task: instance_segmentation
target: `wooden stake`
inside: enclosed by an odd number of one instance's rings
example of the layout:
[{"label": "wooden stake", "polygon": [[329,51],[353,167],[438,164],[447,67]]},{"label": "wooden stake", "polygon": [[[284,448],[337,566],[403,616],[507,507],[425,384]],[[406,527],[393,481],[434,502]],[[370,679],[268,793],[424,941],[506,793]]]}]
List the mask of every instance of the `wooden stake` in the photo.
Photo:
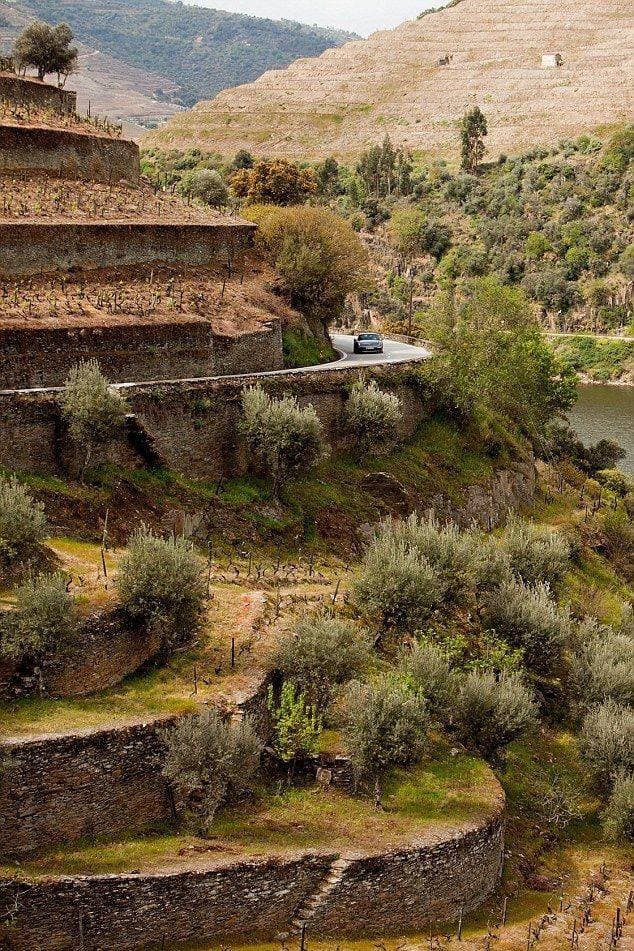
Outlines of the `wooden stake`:
[{"label": "wooden stake", "polygon": [[231,668],[233,669],[235,666],[235,638],[236,637],[232,636],[231,641]]},{"label": "wooden stake", "polygon": [[461,941],[462,937],[463,917],[463,906],[460,907],[457,935],[457,941]]}]

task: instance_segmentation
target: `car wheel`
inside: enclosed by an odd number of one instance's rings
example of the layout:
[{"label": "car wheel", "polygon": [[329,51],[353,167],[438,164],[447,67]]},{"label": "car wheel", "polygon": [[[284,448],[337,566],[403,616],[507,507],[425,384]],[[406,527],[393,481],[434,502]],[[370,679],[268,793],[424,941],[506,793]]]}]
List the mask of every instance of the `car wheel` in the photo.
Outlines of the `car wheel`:
[{"label": "car wheel", "polygon": [[353,347],[353,351],[356,355],[357,354],[360,352],[357,344],[355,343],[354,343]]}]

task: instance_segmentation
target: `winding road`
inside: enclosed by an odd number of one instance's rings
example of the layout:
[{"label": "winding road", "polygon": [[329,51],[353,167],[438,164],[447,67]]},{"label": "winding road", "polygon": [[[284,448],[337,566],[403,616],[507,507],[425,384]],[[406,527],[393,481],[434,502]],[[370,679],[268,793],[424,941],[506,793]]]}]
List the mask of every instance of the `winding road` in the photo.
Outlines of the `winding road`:
[{"label": "winding road", "polygon": [[[246,380],[279,375],[301,374],[338,369],[355,368],[414,362],[427,359],[432,355],[431,351],[421,346],[415,346],[396,340],[384,338],[384,352],[380,354],[354,354],[353,335],[333,334],[331,338],[334,349],[340,353],[339,359],[330,362],[308,367],[219,376],[123,382],[111,384],[116,389],[126,389],[163,384],[197,383],[236,379]],[[0,390],[0,396],[41,393],[53,393],[62,391],[64,386]]]}]

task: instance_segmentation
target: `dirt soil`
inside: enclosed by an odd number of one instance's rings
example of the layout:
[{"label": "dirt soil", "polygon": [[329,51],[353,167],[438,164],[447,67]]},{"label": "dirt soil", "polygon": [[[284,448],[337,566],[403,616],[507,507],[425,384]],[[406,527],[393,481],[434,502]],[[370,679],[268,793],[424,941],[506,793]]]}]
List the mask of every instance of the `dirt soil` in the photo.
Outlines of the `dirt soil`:
[{"label": "dirt soil", "polygon": [[234,269],[229,277],[226,267],[134,267],[38,277],[3,283],[0,289],[0,328],[32,329],[140,324],[208,322],[216,335],[235,336],[256,331],[266,322],[278,318],[285,325],[296,325],[302,320],[273,289],[275,277],[274,272],[252,253],[234,259]]}]

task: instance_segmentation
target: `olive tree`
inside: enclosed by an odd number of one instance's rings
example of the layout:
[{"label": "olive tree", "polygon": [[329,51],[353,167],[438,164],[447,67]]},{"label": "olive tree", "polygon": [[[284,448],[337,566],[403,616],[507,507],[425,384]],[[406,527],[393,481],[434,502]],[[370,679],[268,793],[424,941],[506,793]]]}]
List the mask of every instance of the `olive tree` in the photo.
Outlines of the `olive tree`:
[{"label": "olive tree", "polygon": [[215,815],[220,805],[236,798],[250,790],[253,779],[259,767],[262,744],[250,720],[246,719],[236,722],[224,720],[216,710],[208,708],[197,714],[184,717],[171,729],[165,733],[167,751],[162,773],[177,791],[185,797],[190,808],[201,817],[201,834],[207,835]]},{"label": "olive tree", "polygon": [[0,652],[16,660],[35,659],[49,659],[60,653],[71,641],[76,628],[76,619],[74,599],[68,592],[65,578],[60,572],[51,574],[41,573],[31,577],[18,587],[15,593],[15,609],[4,614],[0,622]]},{"label": "olive tree", "polygon": [[228,188],[219,172],[211,169],[196,169],[185,173],[178,184],[178,190],[183,197],[195,199],[214,208],[222,208],[227,205],[229,196]]},{"label": "olive tree", "polygon": [[634,772],[623,771],[616,775],[610,797],[602,816],[604,833],[607,839],[619,843],[634,841]]},{"label": "olive tree", "polygon": [[370,655],[370,644],[367,635],[351,622],[345,619],[323,613],[302,616],[280,640],[276,654],[275,665],[282,673],[285,679],[296,685],[319,710],[323,710],[328,706],[335,688],[345,683],[367,666]]},{"label": "olive tree", "polygon": [[560,583],[570,564],[570,548],[566,540],[555,532],[515,517],[509,520],[501,542],[501,548],[509,557],[512,570],[516,577],[527,584],[543,582],[554,588]]},{"label": "olive tree", "polygon": [[407,681],[424,696],[431,713],[442,721],[447,720],[459,685],[459,674],[455,669],[446,650],[431,641],[423,640],[403,656],[400,667]]},{"label": "olive tree", "polygon": [[429,618],[442,599],[443,587],[436,571],[425,557],[402,544],[379,538],[371,546],[364,556],[359,573],[352,586],[353,599],[360,612],[385,630],[403,628],[411,631],[419,629]]},{"label": "olive tree", "polygon": [[398,427],[401,420],[401,402],[396,395],[381,391],[375,381],[367,382],[360,380],[353,384],[344,411],[344,428],[352,438],[358,454],[389,452],[394,446],[398,437]]},{"label": "olive tree", "polygon": [[457,695],[453,711],[453,724],[458,736],[467,747],[474,750],[487,759],[495,759],[503,748],[533,727],[537,720],[537,706],[530,691],[517,673],[503,674],[498,680],[492,672],[471,671],[466,676]]},{"label": "olive tree", "polygon": [[634,709],[609,699],[594,706],[586,713],[579,739],[579,746],[581,753],[598,782],[605,787],[610,788],[619,772],[634,772]]},{"label": "olive tree", "polygon": [[428,747],[429,716],[424,698],[420,692],[413,691],[407,684],[388,676],[384,676],[369,685],[354,681],[348,689],[344,729],[346,746],[358,779],[373,779],[375,787],[375,801],[378,809],[381,803],[381,781],[386,772],[393,767],[408,765],[417,761]]},{"label": "olive tree", "polygon": [[107,445],[122,428],[128,408],[126,401],[119,391],[112,389],[102,373],[96,360],[81,361],[72,368],[59,399],[63,416],[67,421],[71,437],[86,452],[80,475],[82,481],[95,449]]},{"label": "olive tree", "polygon": [[0,477],[0,562],[10,565],[27,561],[37,554],[40,545],[46,534],[46,521],[43,504],[33,500],[25,488],[13,475],[9,477]]},{"label": "olive tree", "polygon": [[120,562],[116,583],[122,603],[130,614],[161,631],[165,647],[172,647],[190,640],[200,625],[205,597],[205,587],[201,571],[201,563],[191,543],[183,537],[160,538],[144,527],[134,533],[129,541],[127,550]]},{"label": "olive tree", "polygon": [[488,621],[495,633],[515,649],[521,649],[523,653],[523,662],[528,669],[539,674],[550,674],[557,671],[561,662],[562,652],[571,635],[571,624],[568,610],[557,606],[551,595],[549,587],[543,584],[531,586],[518,581],[504,583],[488,594],[485,600],[485,610]]},{"label": "olive tree", "polygon": [[571,683],[578,700],[582,705],[587,706],[609,699],[625,704],[634,705],[634,637],[624,628],[618,631],[611,627],[599,624],[595,619],[587,618],[580,626],[575,638],[577,646],[570,663]]},{"label": "olive tree", "polygon": [[56,73],[58,77],[58,84],[63,86],[63,81],[77,69],[78,49],[71,45],[74,38],[73,32],[67,24],[61,23],[54,27],[40,21],[35,21],[27,26],[15,41],[13,54],[17,69],[36,68],[39,80],[44,80],[47,74]]},{"label": "olive tree", "polygon": [[274,496],[278,499],[280,489],[290,475],[310,469],[324,453],[323,428],[313,406],[300,407],[295,396],[285,396],[279,399],[273,398],[264,392],[260,386],[246,388],[242,394],[243,417],[240,426],[250,450],[262,461],[271,474]]}]

